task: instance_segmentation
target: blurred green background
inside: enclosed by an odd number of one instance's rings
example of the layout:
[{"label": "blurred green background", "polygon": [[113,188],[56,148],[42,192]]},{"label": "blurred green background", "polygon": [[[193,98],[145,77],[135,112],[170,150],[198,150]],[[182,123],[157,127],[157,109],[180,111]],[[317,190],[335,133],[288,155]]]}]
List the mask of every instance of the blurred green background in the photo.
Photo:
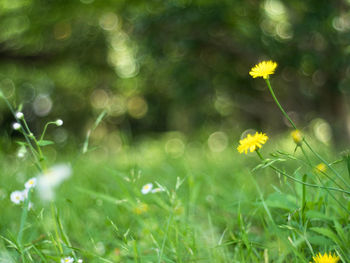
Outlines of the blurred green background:
[{"label": "blurred green background", "polygon": [[[279,63],[276,74],[272,76],[272,83],[279,98],[292,117],[300,127],[309,127],[323,143],[335,142],[339,144],[349,139],[350,121],[349,108],[350,60],[350,1],[332,1],[224,0],[218,1],[198,0],[148,1],[103,0],[58,1],[48,0],[1,0],[0,5],[0,85],[9,100],[17,106],[22,104],[26,118],[33,130],[40,131],[47,120],[64,119],[64,126],[49,135],[62,146],[77,137],[84,136],[102,110],[107,110],[108,116],[97,130],[93,139],[117,148],[144,136],[151,137],[163,132],[176,131],[187,137],[207,139],[214,135],[214,140],[226,144],[234,133],[238,135],[250,128],[277,133],[287,128],[265,87],[263,79],[253,80],[248,73],[251,67],[260,60],[273,59]],[[12,116],[2,102],[0,120],[3,135],[11,134]]]}]

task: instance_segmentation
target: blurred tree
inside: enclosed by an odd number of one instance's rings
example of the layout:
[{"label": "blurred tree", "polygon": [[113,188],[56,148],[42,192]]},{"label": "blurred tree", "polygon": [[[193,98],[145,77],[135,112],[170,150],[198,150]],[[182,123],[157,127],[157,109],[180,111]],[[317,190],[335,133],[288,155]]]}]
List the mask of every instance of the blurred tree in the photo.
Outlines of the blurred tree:
[{"label": "blurred tree", "polygon": [[0,4],[2,29],[0,33],[0,85],[9,98],[18,103],[23,102],[25,112],[34,126],[38,117],[61,117],[74,133],[85,132],[84,127],[93,114],[108,109],[110,115],[108,126],[130,131],[134,134],[175,129],[191,133],[201,127],[242,129],[261,126],[266,129],[282,128],[281,119],[267,92],[263,81],[250,79],[248,72],[255,63],[263,59],[274,59],[280,64],[272,81],[278,95],[286,108],[302,126],[318,116],[326,119],[334,129],[337,140],[341,141],[350,125],[348,104],[349,94],[350,70],[348,63],[350,52],[349,38],[350,24],[349,1],[280,1],[276,0],[256,1],[231,0],[213,1],[208,0],[128,1],[105,1],[83,0],[79,1],[3,0]]}]

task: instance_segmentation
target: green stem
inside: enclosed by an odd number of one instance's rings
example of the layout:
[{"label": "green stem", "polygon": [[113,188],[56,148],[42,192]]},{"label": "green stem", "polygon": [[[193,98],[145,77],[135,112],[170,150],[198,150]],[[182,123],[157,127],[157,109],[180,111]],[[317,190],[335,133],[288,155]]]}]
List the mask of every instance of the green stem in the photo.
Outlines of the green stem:
[{"label": "green stem", "polygon": [[256,151],[255,151],[261,160],[265,160],[261,154],[258,148]]},{"label": "green stem", "polygon": [[[350,184],[346,182],[342,176],[332,167],[330,165],[324,158],[314,151],[310,145],[304,137],[303,140],[303,141],[305,144],[317,158],[321,161],[326,164],[326,165],[342,182],[349,188],[350,188]],[[297,127],[282,107],[277,98],[273,90],[269,81],[269,79],[265,79],[266,82],[269,90],[275,102],[281,111],[282,113],[288,120],[293,127],[293,128],[297,130]]]},{"label": "green stem", "polygon": [[301,210],[302,216],[302,221],[304,225],[305,222],[305,217],[306,201],[306,187],[305,183],[306,183],[307,176],[305,173],[302,178],[302,180],[304,184],[302,186],[302,206]]},{"label": "green stem", "polygon": [[18,231],[17,241],[19,245],[23,262],[24,257],[23,252],[23,248],[22,241],[23,233],[25,225],[27,218],[28,211],[31,195],[31,189],[29,189],[27,198],[25,199],[24,206],[23,206],[21,218],[19,232]]},{"label": "green stem", "polygon": [[296,125],[294,123],[285,111],[279,102],[273,90],[269,81],[269,79],[265,79],[266,82],[269,90],[275,102],[283,114],[287,119],[293,127],[293,128],[297,130]]},{"label": "green stem", "polygon": [[50,124],[56,124],[56,122],[50,122],[46,123],[46,124],[44,128],[43,132],[40,138],[40,140],[43,140],[47,129]]},{"label": "green stem", "polygon": [[64,253],[63,254],[63,249],[61,244],[60,237],[58,230],[57,222],[56,217],[55,207],[52,201],[51,204],[51,209],[52,217],[54,221],[54,223],[56,239],[55,241],[58,247],[59,251],[61,255],[62,257]]},{"label": "green stem", "polygon": [[[25,132],[25,130],[21,128],[23,132],[24,133],[22,133],[25,138],[26,141],[32,153],[33,157],[35,161],[35,164],[39,171],[42,172],[42,169],[39,161],[34,148],[30,140],[28,135],[30,135]],[[5,102],[7,106],[13,115],[15,119],[18,123],[21,123],[20,118],[19,120],[16,116],[16,114],[11,104],[10,103],[0,90],[0,96]]]},{"label": "green stem", "polygon": [[305,144],[315,156],[327,166],[342,182],[349,188],[350,188],[350,184],[347,182],[345,180],[328,162],[321,156],[316,152],[313,149],[310,145],[306,140],[304,137],[303,141]]},{"label": "green stem", "polygon": [[47,169],[44,156],[42,152],[41,148],[36,138],[30,130],[28,125],[27,124],[26,120],[23,117],[23,122],[28,133],[30,138],[34,141],[35,144],[39,154],[39,161],[42,166],[44,171]]},{"label": "green stem", "polygon": [[[327,190],[339,192],[348,194],[349,196],[350,194],[350,192],[339,188],[329,187],[304,182],[289,175],[276,167],[272,165],[269,165],[270,168],[288,178],[294,181],[303,185],[315,188],[325,189]],[[256,152],[260,159],[264,161],[265,160],[262,156],[258,150],[256,150]]]}]

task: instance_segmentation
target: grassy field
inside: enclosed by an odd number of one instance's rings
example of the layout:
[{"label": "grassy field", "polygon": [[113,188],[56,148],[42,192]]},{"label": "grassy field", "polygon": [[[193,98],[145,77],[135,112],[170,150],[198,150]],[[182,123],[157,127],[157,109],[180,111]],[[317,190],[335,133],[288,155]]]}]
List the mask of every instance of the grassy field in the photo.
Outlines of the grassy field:
[{"label": "grassy field", "polygon": [[[167,262],[305,262],[326,263],[349,262],[350,254],[349,218],[350,212],[350,152],[337,153],[333,148],[327,132],[327,123],[318,121],[299,131],[277,100],[268,79],[278,64],[268,61],[259,64],[250,72],[253,77],[263,77],[276,104],[293,129],[281,134],[246,131],[242,134],[219,131],[202,135],[195,140],[187,139],[185,135],[175,132],[142,139],[130,143],[118,134],[98,131],[105,112],[98,117],[84,141],[55,146],[42,135],[34,135],[29,129],[22,113],[13,111],[10,103],[3,97],[17,122],[13,126],[14,132],[24,136],[18,143],[19,150],[16,155],[11,149],[15,143],[11,138],[3,138],[0,164],[2,173],[0,194],[2,205],[1,230],[1,262]],[[64,121],[58,120],[48,125],[61,126]]]},{"label": "grassy field", "polygon": [[[348,228],[349,208],[347,194],[306,187],[306,208],[301,213],[303,186],[287,179],[268,167],[251,171],[261,162],[255,154],[239,155],[233,143],[220,153],[211,152],[206,144],[187,142],[181,151],[167,151],[168,138],[148,140],[112,155],[102,154],[102,150],[97,148],[84,154],[72,153],[58,157],[59,163],[70,163],[73,175],[56,189],[55,201],[43,202],[35,189],[32,196],[33,208],[29,211],[24,228],[22,249],[17,241],[22,211],[21,206],[10,202],[9,192],[22,188],[26,181],[37,174],[36,168],[29,159],[19,159],[6,153],[2,153],[1,199],[2,205],[1,230],[2,239],[1,262],[21,262],[20,253],[24,254],[25,262],[60,262],[61,258],[71,256],[77,259],[82,258],[86,262],[308,262],[317,252],[338,252],[344,262],[348,262],[349,232]],[[269,152],[274,153],[270,158],[275,160],[277,166],[300,180],[304,170],[311,170],[304,162],[296,159],[303,158],[299,150],[293,155],[295,147],[289,134],[272,136],[261,153],[267,156]],[[153,188],[162,187],[164,191],[142,194],[142,186],[152,182]],[[347,176],[346,163],[342,161],[333,165]],[[333,160],[337,160],[327,147],[321,147],[320,152]],[[310,171],[308,181],[316,182],[317,172]],[[330,180],[319,175],[326,185],[330,185]],[[341,202],[345,209],[333,199],[331,195]],[[276,148],[289,154],[277,153]],[[312,162],[316,164],[318,159],[313,158]]]}]

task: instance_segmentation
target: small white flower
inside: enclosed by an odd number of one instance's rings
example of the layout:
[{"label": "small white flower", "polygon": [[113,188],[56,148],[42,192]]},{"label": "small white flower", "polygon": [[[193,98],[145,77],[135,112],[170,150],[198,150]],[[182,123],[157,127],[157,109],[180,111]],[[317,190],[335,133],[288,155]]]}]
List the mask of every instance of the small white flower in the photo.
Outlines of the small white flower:
[{"label": "small white flower", "polygon": [[29,189],[25,189],[21,191],[23,198],[26,199],[28,198],[28,195]]},{"label": "small white flower", "polygon": [[22,112],[18,112],[15,114],[16,118],[21,119],[24,117],[23,113]]},{"label": "small white flower", "polygon": [[35,187],[37,183],[37,179],[36,178],[32,178],[28,180],[25,184],[25,188],[28,189],[33,188]]},{"label": "small white flower", "polygon": [[40,196],[43,200],[49,201],[54,199],[55,192],[55,188],[59,186],[63,181],[67,179],[71,176],[72,170],[70,166],[66,164],[60,164],[52,167],[45,172],[39,175],[38,176],[38,189]]},{"label": "small white flower", "polygon": [[147,183],[149,184],[144,185],[141,190],[142,194],[147,194],[152,190],[153,186],[153,184],[151,183]]},{"label": "small white flower", "polygon": [[79,263],[83,263],[83,260],[82,259],[78,259],[77,263],[78,262]]},{"label": "small white flower", "polygon": [[15,122],[15,124],[14,122],[12,126],[14,130],[18,130],[22,127],[21,126],[19,123]]},{"label": "small white flower", "polygon": [[25,199],[23,194],[22,191],[15,191],[11,193],[10,198],[12,202],[16,204],[20,204]]},{"label": "small white flower", "polygon": [[63,121],[61,119],[57,119],[55,123],[56,123],[57,126],[62,126],[63,125]]},{"label": "small white flower", "polygon": [[66,257],[62,259],[61,258],[61,263],[73,263],[74,261],[75,260],[71,257]]},{"label": "small white flower", "polygon": [[152,193],[156,193],[166,191],[162,188],[158,187],[159,188],[156,188],[151,191]]}]

